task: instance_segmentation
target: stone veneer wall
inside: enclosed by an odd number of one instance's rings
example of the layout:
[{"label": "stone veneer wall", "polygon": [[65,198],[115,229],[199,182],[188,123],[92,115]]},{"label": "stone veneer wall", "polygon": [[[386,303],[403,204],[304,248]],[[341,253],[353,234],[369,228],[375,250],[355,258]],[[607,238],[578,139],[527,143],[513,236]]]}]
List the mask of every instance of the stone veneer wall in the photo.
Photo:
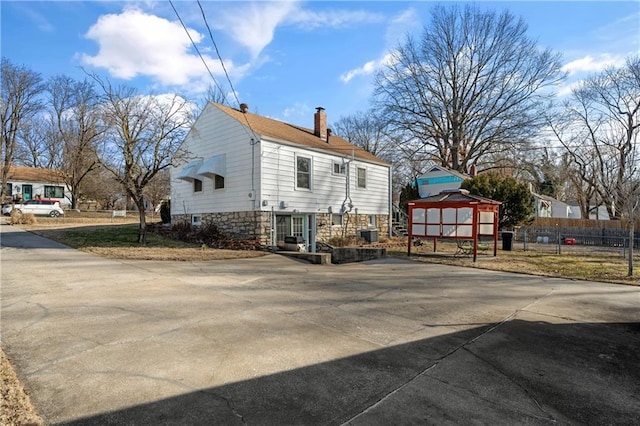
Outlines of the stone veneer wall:
[{"label": "stone veneer wall", "polygon": [[[261,244],[270,245],[270,212],[252,211],[245,211],[243,212],[232,212],[208,213],[198,214],[201,218],[201,223],[214,223],[222,232],[240,239],[257,239]],[[193,214],[185,215],[172,215],[172,222],[184,221],[191,223]]]},{"label": "stone veneer wall", "polygon": [[[362,214],[357,214],[352,213],[343,215],[343,226],[331,226],[331,214],[325,213],[320,213],[316,215],[317,229],[317,241],[327,241],[333,237],[352,236],[357,235],[358,230],[368,229],[368,215]],[[377,229],[380,237],[389,235],[389,215],[376,215],[376,225],[375,229]]]},{"label": "stone veneer wall", "polygon": [[[266,245],[270,245],[270,218],[271,212],[257,211],[246,211],[242,212],[207,213],[199,214],[202,223],[215,223],[222,232],[240,239],[258,239],[260,243]],[[343,226],[331,226],[331,214],[325,213],[316,213],[317,232],[316,237],[318,241],[327,241],[333,237],[351,236],[356,235],[358,230],[368,229],[368,215],[362,214],[345,214],[343,218]],[[379,232],[380,237],[389,235],[389,215],[376,215],[376,228]],[[191,224],[192,214],[183,215],[172,215],[172,222],[186,221]]]}]

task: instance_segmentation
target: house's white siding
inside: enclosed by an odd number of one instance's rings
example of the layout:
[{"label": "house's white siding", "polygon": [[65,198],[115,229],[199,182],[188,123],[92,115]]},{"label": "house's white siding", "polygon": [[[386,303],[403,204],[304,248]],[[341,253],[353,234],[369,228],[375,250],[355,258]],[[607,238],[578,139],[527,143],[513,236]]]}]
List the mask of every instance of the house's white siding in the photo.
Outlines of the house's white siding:
[{"label": "house's white siding", "polygon": [[[214,189],[214,180],[206,177],[202,177],[203,186],[201,192],[194,192],[193,183],[174,178],[183,166],[172,169],[172,214],[200,214],[208,212],[221,212],[248,211],[253,210],[255,195],[249,196],[253,189],[259,188],[259,145],[251,145],[252,134],[248,129],[209,103],[190,131],[184,142],[191,158],[207,159],[215,155],[226,154],[226,172],[224,189]],[[255,168],[252,185],[252,151],[255,155]]]},{"label": "house's white siding", "polygon": [[[261,199],[260,208],[267,211],[273,208],[276,213],[297,211],[303,213],[341,213],[344,208],[350,209],[353,214],[357,208],[359,214],[389,214],[389,167],[322,152],[310,150],[299,146],[294,146],[263,140],[261,144],[261,180],[262,184],[260,194]],[[311,159],[311,189],[296,188],[296,156],[302,156]],[[366,168],[366,188],[357,188],[357,167]],[[345,164],[345,174],[335,174],[333,170],[334,163]],[[347,185],[347,172],[349,180]]]},{"label": "house's white siding", "polygon": [[[32,185],[31,199],[40,198],[46,198],[59,201],[61,207],[68,208],[71,204],[71,192],[68,186],[63,183],[48,183],[28,181],[21,180],[9,179],[6,183],[11,185],[11,194],[12,199],[19,200],[23,200],[23,189],[25,185]],[[64,191],[64,197],[59,197],[45,196],[45,186],[62,187]]]}]

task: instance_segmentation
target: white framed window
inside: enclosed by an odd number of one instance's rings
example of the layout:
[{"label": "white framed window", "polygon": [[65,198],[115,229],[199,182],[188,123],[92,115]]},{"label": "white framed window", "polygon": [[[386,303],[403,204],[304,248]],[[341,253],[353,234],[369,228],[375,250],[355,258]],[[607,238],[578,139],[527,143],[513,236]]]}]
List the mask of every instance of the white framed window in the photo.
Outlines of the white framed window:
[{"label": "white framed window", "polygon": [[346,173],[346,168],[345,164],[340,162],[334,161],[332,164],[332,173],[335,175],[345,175]]},{"label": "white framed window", "polygon": [[368,226],[371,227],[376,227],[376,215],[368,215]]},{"label": "white framed window", "polygon": [[200,226],[202,222],[201,221],[201,216],[199,215],[193,215],[192,218],[192,225],[195,226]]},{"label": "white framed window", "polygon": [[358,167],[357,170],[357,187],[360,188],[366,188],[367,186],[367,176],[366,171],[368,171],[364,168]]},{"label": "white framed window", "polygon": [[193,182],[193,191],[196,192],[202,192],[203,188],[202,185],[202,181],[198,179],[194,179]]},{"label": "white framed window", "polygon": [[296,188],[301,189],[311,189],[312,167],[312,161],[310,157],[296,156]]},{"label": "white framed window", "polygon": [[331,215],[331,225],[334,226],[342,226],[343,224],[343,214],[333,213]]}]

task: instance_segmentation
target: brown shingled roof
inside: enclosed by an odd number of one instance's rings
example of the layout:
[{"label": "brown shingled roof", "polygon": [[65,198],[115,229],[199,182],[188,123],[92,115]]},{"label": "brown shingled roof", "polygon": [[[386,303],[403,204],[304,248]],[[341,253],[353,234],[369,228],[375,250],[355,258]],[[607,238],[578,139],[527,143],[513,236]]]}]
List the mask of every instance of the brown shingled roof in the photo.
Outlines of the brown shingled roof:
[{"label": "brown shingled roof", "polygon": [[51,169],[16,166],[12,165],[9,169],[7,177],[7,181],[21,181],[30,182],[53,183],[63,183],[62,175],[59,171]]},{"label": "brown shingled roof", "polygon": [[334,154],[338,154],[346,156],[350,156],[353,150],[354,157],[359,159],[387,165],[388,163],[365,150],[336,135],[331,135],[329,142],[315,135],[313,130],[304,128],[248,112],[244,113],[239,110],[220,104],[211,102],[212,104],[242,124],[246,126],[248,121],[253,131],[262,136],[266,136],[320,150],[328,151]]}]

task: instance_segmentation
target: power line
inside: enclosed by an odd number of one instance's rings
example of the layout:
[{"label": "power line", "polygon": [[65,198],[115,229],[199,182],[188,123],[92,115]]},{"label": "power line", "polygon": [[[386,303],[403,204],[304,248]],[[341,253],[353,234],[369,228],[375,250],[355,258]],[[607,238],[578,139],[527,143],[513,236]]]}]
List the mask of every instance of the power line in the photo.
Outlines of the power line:
[{"label": "power line", "polygon": [[184,30],[191,42],[193,46],[204,65],[213,81],[215,85],[221,93],[224,93],[223,89],[221,88],[207,64],[205,60],[194,41],[189,32],[180,16],[173,3],[172,0],[168,0],[173,10],[181,24]]},{"label": "power line", "polygon": [[[221,64],[226,77],[230,87],[233,95],[238,105],[240,105],[240,100],[238,99],[236,91],[232,83],[229,75],[214,38],[210,27],[206,18],[206,16],[202,6],[200,0],[196,0],[199,7],[206,27],[208,31],[209,35]],[[245,120],[254,137],[254,138],[258,139],[256,133],[253,129],[247,118],[246,114],[243,114]]]}]

